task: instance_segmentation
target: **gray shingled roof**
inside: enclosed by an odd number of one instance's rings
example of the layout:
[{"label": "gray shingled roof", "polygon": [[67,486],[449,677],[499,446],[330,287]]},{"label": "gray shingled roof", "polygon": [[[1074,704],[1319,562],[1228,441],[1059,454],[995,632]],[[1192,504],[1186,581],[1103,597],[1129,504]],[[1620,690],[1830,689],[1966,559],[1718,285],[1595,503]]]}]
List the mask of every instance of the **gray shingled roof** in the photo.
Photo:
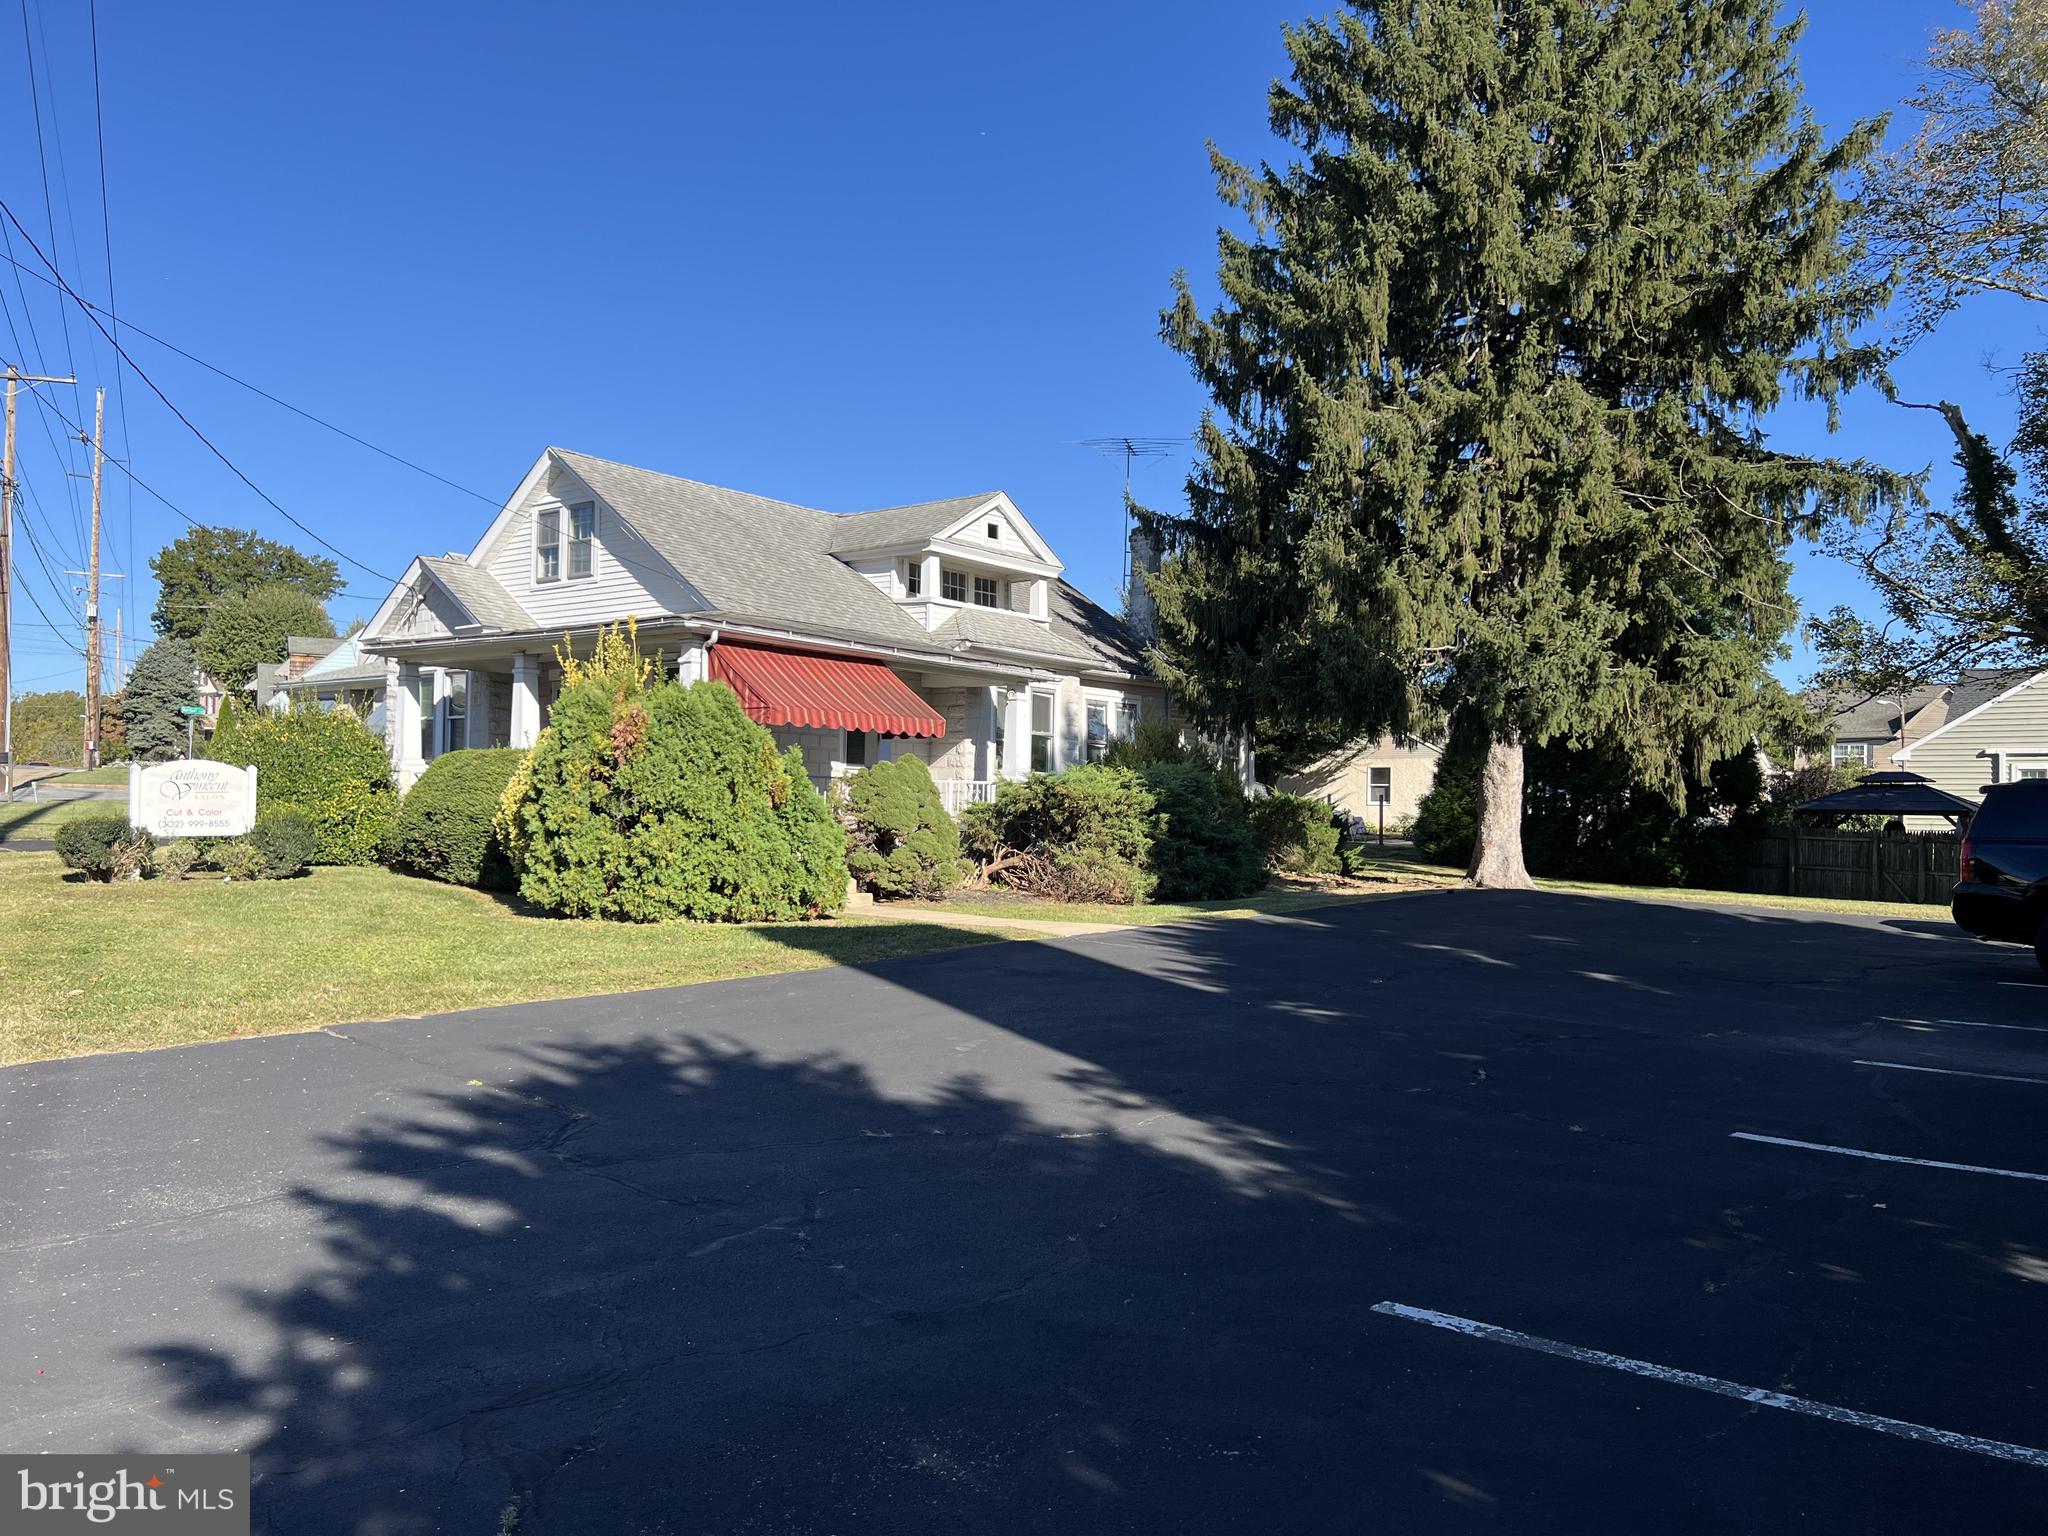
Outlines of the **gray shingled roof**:
[{"label": "gray shingled roof", "polygon": [[[970,609],[937,631],[927,631],[873,583],[835,557],[832,551],[925,537],[989,500],[993,492],[859,514],[835,514],[558,449],[557,457],[613,508],[704,598],[710,616],[837,638],[938,652],[981,643],[1023,648],[1027,628],[1039,654],[1142,673],[1138,649],[1119,622],[1064,582],[1054,583],[1050,627],[1001,611]],[[841,534],[849,521],[864,524],[858,535]]]},{"label": "gray shingled roof", "polygon": [[1951,690],[1946,720],[1953,721],[2016,687],[2036,672],[2031,668],[2008,669],[1983,667],[1965,669]]},{"label": "gray shingled roof", "polygon": [[999,493],[992,492],[835,516],[830,548],[835,552],[886,548],[926,540],[994,498]]},{"label": "gray shingled roof", "polygon": [[458,601],[484,626],[491,629],[515,630],[534,628],[535,621],[489,572],[462,559],[446,557],[423,557],[421,563],[452,592]]},{"label": "gray shingled roof", "polygon": [[[1853,702],[1832,714],[1830,724],[1837,739],[1844,740],[1891,738],[1899,734],[1899,706],[1897,698],[1872,698]],[[1942,686],[1932,685],[1909,690],[1905,697],[1907,722],[1943,693]]]}]

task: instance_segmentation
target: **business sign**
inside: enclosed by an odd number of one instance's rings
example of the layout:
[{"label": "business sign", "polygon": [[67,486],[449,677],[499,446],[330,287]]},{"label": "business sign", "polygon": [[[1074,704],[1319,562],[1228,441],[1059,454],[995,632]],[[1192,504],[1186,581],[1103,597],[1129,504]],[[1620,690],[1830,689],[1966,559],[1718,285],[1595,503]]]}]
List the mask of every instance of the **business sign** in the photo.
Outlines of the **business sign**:
[{"label": "business sign", "polygon": [[256,808],[256,770],[217,762],[189,759],[157,764],[131,766],[128,816],[131,826],[144,828],[159,839],[240,836],[252,830]]},{"label": "business sign", "polygon": [[245,1454],[207,1454],[166,1455],[48,1454],[0,1456],[0,1516],[0,1530],[12,1536],[56,1536],[133,1532],[137,1536],[247,1536],[250,1531],[250,1458]]}]

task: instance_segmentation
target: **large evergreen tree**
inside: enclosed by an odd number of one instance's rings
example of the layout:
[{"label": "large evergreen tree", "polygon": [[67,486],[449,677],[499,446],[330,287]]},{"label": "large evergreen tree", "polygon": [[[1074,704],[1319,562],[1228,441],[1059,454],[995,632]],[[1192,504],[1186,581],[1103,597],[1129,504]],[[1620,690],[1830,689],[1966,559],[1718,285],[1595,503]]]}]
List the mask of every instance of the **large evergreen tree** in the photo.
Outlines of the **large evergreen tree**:
[{"label": "large evergreen tree", "polygon": [[1486,744],[1474,883],[1526,885],[1519,830],[1524,743],[1602,740],[1649,785],[1678,788],[1681,766],[1727,756],[1754,732],[1766,670],[1793,615],[1783,550],[1795,532],[1907,489],[1875,468],[1773,451],[1758,424],[1787,394],[1832,401],[1881,362],[1850,333],[1886,299],[1885,282],[1857,274],[1835,181],[1869,154],[1880,125],[1860,124],[1831,146],[1800,109],[1791,26],[1777,26],[1773,0],[1356,0],[1345,12],[1286,32],[1294,79],[1271,88],[1270,124],[1297,152],[1290,164],[1251,169],[1211,151],[1223,198],[1252,228],[1220,236],[1222,303],[1208,316],[1183,278],[1163,329],[1214,398],[1185,516],[1145,515],[1170,557],[1153,584],[1166,663],[1194,711],[1214,724],[1255,730],[1261,751],[1286,759],[1371,731],[1415,732],[1451,720]]},{"label": "large evergreen tree", "polygon": [[131,757],[146,762],[171,760],[183,755],[187,737],[187,718],[181,712],[183,706],[197,704],[197,665],[191,645],[181,638],[168,637],[155,642],[140,654],[130,672],[122,698],[122,718]]}]

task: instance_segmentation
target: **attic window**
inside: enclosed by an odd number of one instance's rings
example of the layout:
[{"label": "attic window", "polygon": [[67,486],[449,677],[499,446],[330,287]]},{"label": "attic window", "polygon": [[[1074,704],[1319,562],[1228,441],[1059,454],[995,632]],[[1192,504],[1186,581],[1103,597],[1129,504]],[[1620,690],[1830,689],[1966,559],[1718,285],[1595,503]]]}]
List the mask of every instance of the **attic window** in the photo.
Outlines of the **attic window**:
[{"label": "attic window", "polygon": [[538,512],[535,522],[536,581],[543,583],[558,581],[561,576],[561,543],[560,508],[544,508]]},{"label": "attic window", "polygon": [[921,561],[913,559],[904,568],[906,596],[915,597],[922,595],[922,580],[923,570]]},{"label": "attic window", "polygon": [[596,508],[594,503],[586,502],[571,505],[568,510],[568,575],[569,579],[588,578],[593,574],[594,533],[596,524]]},{"label": "attic window", "polygon": [[965,573],[955,570],[941,569],[941,598],[947,602],[965,603],[967,594],[967,579]]},{"label": "attic window", "polygon": [[991,540],[998,540],[1000,536],[1000,526],[998,522],[992,520],[986,523],[986,535]]},{"label": "attic window", "polygon": [[992,608],[998,607],[998,583],[995,578],[976,575],[973,580],[974,602],[977,606]]}]

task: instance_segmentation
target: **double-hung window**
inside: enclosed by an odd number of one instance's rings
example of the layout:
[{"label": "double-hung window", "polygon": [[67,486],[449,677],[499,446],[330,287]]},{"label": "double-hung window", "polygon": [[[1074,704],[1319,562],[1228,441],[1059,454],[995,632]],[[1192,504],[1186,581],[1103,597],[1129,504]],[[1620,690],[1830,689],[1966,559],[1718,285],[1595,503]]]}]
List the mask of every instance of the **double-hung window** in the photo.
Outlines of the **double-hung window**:
[{"label": "double-hung window", "polygon": [[1091,763],[1100,763],[1106,758],[1110,737],[1110,702],[1096,699],[1086,702],[1086,760]]},{"label": "double-hung window", "polygon": [[535,528],[536,581],[545,583],[561,580],[561,509],[549,507],[537,512]]},{"label": "double-hung window", "polygon": [[1370,766],[1368,770],[1368,803],[1385,806],[1391,802],[1391,766]]},{"label": "double-hung window", "polygon": [[435,675],[429,671],[421,670],[416,683],[419,723],[419,756],[422,761],[430,761],[435,755],[436,715],[436,688]]},{"label": "double-hung window", "polygon": [[918,560],[912,560],[906,564],[904,576],[906,596],[914,598],[922,595],[923,563]]},{"label": "double-hung window", "polygon": [[996,578],[978,575],[973,578],[973,600],[976,605],[988,608],[998,607],[999,586]]},{"label": "double-hung window", "polygon": [[570,579],[587,578],[593,574],[594,538],[596,522],[596,505],[590,501],[571,505],[568,509],[568,551],[567,574]]},{"label": "double-hung window", "polygon": [[468,744],[468,696],[470,675],[466,670],[448,673],[449,686],[445,708],[445,751],[463,750]]},{"label": "double-hung window", "polygon": [[967,599],[967,579],[965,573],[956,570],[941,569],[941,598],[949,602],[964,603]]},{"label": "double-hung window", "polygon": [[1035,772],[1054,772],[1054,737],[1053,733],[1054,697],[1050,692],[1034,691],[1031,695],[1031,769]]},{"label": "double-hung window", "polygon": [[1856,766],[1867,767],[1871,761],[1871,745],[1867,741],[1835,742],[1832,752],[1832,762],[1834,766]]}]

